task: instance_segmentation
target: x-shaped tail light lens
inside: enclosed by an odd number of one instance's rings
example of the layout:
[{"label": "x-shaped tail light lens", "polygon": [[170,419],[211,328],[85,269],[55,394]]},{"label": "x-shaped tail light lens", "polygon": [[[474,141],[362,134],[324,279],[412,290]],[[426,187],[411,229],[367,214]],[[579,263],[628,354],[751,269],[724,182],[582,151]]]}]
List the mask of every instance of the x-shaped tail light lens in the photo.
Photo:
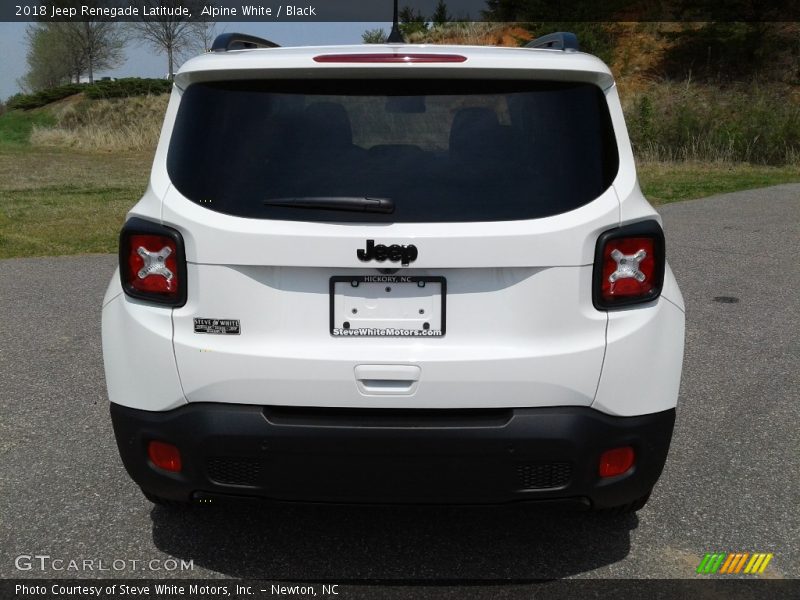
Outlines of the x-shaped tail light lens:
[{"label": "x-shaped tail light lens", "polygon": [[652,282],[655,270],[654,251],[654,242],[652,238],[637,237],[614,239],[610,240],[604,249],[604,257],[602,287],[602,294],[605,299],[627,298],[645,295],[649,293],[653,288]]},{"label": "x-shaped tail light lens", "polygon": [[663,284],[666,265],[664,235],[660,224],[654,220],[634,223],[606,231],[599,236],[596,244],[593,277],[593,305],[600,310],[614,309],[652,301],[660,295]]},{"label": "x-shaped tail light lens", "polygon": [[609,282],[613,284],[620,279],[633,278],[642,283],[648,278],[639,268],[643,259],[647,257],[647,252],[642,248],[634,254],[628,255],[623,253],[616,248],[611,251],[610,257],[616,262],[616,269],[609,277]]},{"label": "x-shaped tail light lens", "polygon": [[152,275],[160,275],[169,282],[173,279],[174,273],[166,266],[166,259],[173,253],[173,249],[168,245],[163,247],[158,252],[153,252],[147,249],[143,246],[139,246],[136,250],[137,254],[141,257],[144,263],[143,267],[138,271],[137,276],[143,280]]},{"label": "x-shaped tail light lens", "polygon": [[125,224],[120,234],[119,264],[122,287],[127,296],[150,303],[178,307],[183,306],[187,299],[187,270],[183,238],[180,232],[173,228],[137,217],[132,217]]},{"label": "x-shaped tail light lens", "polygon": [[177,250],[175,241],[169,237],[156,235],[135,234],[130,236],[128,260],[129,284],[132,288],[140,292],[159,294],[168,296],[176,292],[179,284],[177,275],[178,271],[176,258]]}]

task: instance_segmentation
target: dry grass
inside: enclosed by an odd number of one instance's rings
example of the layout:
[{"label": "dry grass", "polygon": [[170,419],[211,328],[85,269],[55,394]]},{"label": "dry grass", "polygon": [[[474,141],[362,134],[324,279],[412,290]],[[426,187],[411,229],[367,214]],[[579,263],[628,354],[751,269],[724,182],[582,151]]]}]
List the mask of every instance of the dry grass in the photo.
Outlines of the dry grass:
[{"label": "dry grass", "polygon": [[518,26],[500,23],[478,22],[452,22],[433,28],[427,32],[420,32],[412,34],[409,39],[410,43],[452,44],[459,45],[489,45],[518,47],[523,40],[530,40],[530,33]]},{"label": "dry grass", "polygon": [[34,126],[30,139],[33,146],[70,148],[97,151],[145,151],[154,148],[158,139],[169,95],[134,97],[122,99],[72,101],[59,105],[54,112],[57,122],[54,126]]}]

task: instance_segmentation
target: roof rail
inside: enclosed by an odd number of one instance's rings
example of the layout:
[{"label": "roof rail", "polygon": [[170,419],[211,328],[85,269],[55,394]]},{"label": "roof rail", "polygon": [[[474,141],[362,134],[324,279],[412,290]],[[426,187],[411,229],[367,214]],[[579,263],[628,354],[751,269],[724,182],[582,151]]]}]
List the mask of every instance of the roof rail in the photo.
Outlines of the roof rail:
[{"label": "roof rail", "polygon": [[574,33],[568,32],[555,32],[535,39],[525,45],[524,48],[553,49],[565,51],[572,50],[576,51],[580,50],[578,39]]},{"label": "roof rail", "polygon": [[211,48],[211,52],[224,52],[232,50],[263,48],[272,48],[279,47],[279,45],[271,41],[247,34],[237,33],[224,33],[216,37]]}]

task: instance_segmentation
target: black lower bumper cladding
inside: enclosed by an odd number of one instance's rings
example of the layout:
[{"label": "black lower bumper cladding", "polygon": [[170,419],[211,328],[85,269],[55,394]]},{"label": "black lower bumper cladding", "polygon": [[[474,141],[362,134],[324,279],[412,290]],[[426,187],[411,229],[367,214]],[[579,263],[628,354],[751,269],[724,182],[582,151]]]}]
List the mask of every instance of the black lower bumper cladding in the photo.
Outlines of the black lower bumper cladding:
[{"label": "black lower bumper cladding", "polygon": [[[256,497],[280,501],[351,503],[405,503],[494,504],[527,501],[556,501],[603,509],[629,503],[648,493],[660,475],[666,459],[675,419],[675,410],[634,417],[612,417],[587,407],[564,407],[468,410],[323,409],[207,403],[196,403],[165,412],[150,412],[111,404],[111,414],[120,454],[128,473],[144,491],[167,500],[200,501],[211,498]],[[632,445],[637,456],[633,469],[616,477],[601,480],[597,472],[600,455],[607,449]],[[177,445],[182,455],[182,469],[178,474],[161,470],[149,461],[146,447],[152,439]]]}]

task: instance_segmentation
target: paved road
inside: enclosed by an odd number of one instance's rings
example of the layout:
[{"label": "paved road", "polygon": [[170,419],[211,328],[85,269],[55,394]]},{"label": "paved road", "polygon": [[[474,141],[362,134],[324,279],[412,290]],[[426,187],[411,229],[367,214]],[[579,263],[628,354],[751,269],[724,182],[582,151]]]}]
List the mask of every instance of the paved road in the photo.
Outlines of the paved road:
[{"label": "paved road", "polygon": [[[676,433],[666,470],[649,505],[635,517],[603,518],[577,513],[532,513],[523,509],[427,508],[258,507],[254,510],[198,511],[178,516],[149,504],[128,479],[118,459],[107,413],[99,335],[99,303],[116,259],[111,256],[0,260],[0,577],[81,576],[81,572],[15,571],[13,558],[20,554],[47,554],[55,558],[192,559],[196,568],[188,576],[227,576],[290,579],[527,579],[559,577],[689,577],[705,551],[759,551],[776,553],[768,572],[774,577],[800,577],[800,358],[800,201],[800,185],[789,185],[664,206],[669,256],[685,296],[688,312],[686,359]],[[126,570],[117,575],[135,577],[166,574]]]}]

